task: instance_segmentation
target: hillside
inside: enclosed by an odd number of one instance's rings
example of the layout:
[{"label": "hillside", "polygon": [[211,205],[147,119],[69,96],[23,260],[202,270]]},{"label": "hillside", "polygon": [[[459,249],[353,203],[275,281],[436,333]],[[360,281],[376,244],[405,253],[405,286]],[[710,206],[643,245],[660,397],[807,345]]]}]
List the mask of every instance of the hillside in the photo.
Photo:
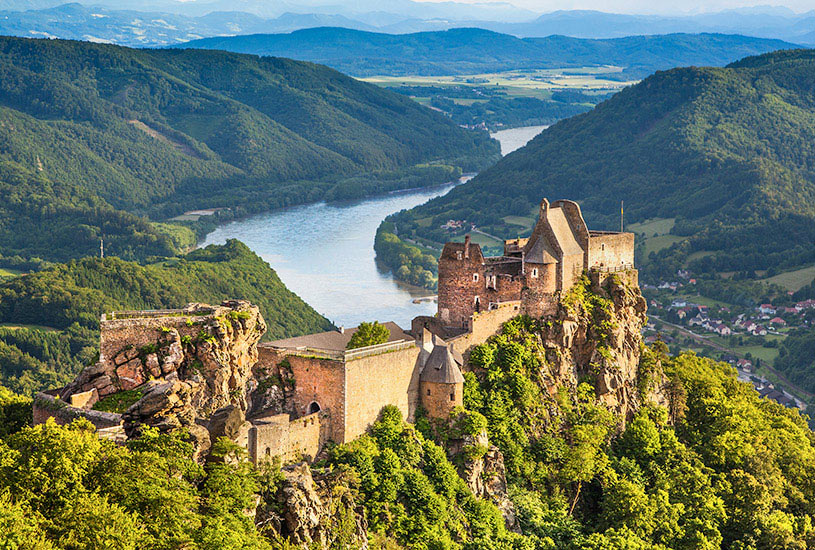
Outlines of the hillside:
[{"label": "hillside", "polygon": [[100,314],[116,310],[177,308],[192,302],[220,303],[224,299],[246,299],[259,306],[268,326],[267,338],[280,338],[328,330],[332,324],[284,286],[273,269],[243,244],[233,240],[222,246],[213,245],[181,257],[143,265],[114,258],[85,258],[8,281],[0,286],[0,383],[21,392],[29,392],[66,383],[86,364],[92,360],[98,346]]},{"label": "hillside", "polygon": [[683,264],[700,273],[737,270],[784,269],[815,260],[815,101],[811,93],[815,71],[815,50],[796,50],[749,58],[724,68],[685,68],[659,73],[615,95],[590,112],[560,122],[462,187],[395,218],[401,235],[412,234],[440,243],[452,235],[439,227],[449,219],[468,220],[494,236],[513,237],[528,231],[527,220],[542,197],[577,199],[591,228],[619,228],[620,201],[624,199],[626,223],[656,218],[674,220],[671,231],[674,244],[653,252],[650,269],[672,277]]},{"label": "hillside", "polygon": [[[638,330],[645,314],[638,290],[610,280],[609,293],[590,284],[571,297],[562,313],[544,322],[521,316],[505,323],[500,333],[472,349],[464,382],[464,403],[444,419],[418,414],[414,424],[406,422],[399,408],[388,404],[367,432],[355,440],[328,447],[318,461],[284,465],[271,460],[256,466],[246,459],[232,413],[201,420],[195,431],[172,430],[173,424],[145,426],[122,446],[99,436],[85,419],[64,427],[51,422],[30,426],[32,401],[0,387],[0,491],[3,534],[19,548],[250,548],[260,550],[306,549],[443,550],[665,550],[768,549],[805,550],[813,545],[815,438],[800,413],[762,398],[747,384],[739,382],[730,366],[688,353],[669,357],[663,344],[640,348]],[[195,453],[197,442],[213,443],[207,460]],[[285,384],[279,376],[267,376],[262,382],[267,389]],[[623,367],[610,359],[618,352],[629,359]],[[210,440],[206,426],[226,436]],[[596,353],[581,355],[571,353],[587,346]],[[155,413],[166,402],[149,402]],[[178,381],[157,387],[183,387]]]},{"label": "hillside", "polygon": [[464,131],[441,115],[399,95],[353,79],[328,68],[292,60],[189,50],[139,50],[82,42],[0,38],[0,193],[13,199],[0,205],[0,256],[17,254],[63,260],[97,251],[100,237],[110,237],[109,253],[133,259],[171,252],[192,241],[191,236],[150,224],[124,212],[163,219],[193,208],[238,206],[253,211],[322,199],[359,196],[361,175],[372,180],[365,193],[446,181],[463,170],[478,169],[498,156],[498,145],[482,133]]},{"label": "hillside", "polygon": [[256,54],[288,57],[325,64],[347,73],[359,76],[382,75],[432,75],[473,74],[511,70],[615,65],[625,68],[629,78],[641,78],[655,71],[684,65],[723,65],[745,56],[795,47],[787,42],[734,35],[708,34],[675,34],[659,36],[632,36],[618,39],[594,40],[554,35],[543,38],[521,38],[476,28],[463,28],[444,31],[406,34],[386,34],[341,28],[324,27],[301,30],[286,34],[261,34],[206,38],[185,43],[182,47],[213,49]]}]

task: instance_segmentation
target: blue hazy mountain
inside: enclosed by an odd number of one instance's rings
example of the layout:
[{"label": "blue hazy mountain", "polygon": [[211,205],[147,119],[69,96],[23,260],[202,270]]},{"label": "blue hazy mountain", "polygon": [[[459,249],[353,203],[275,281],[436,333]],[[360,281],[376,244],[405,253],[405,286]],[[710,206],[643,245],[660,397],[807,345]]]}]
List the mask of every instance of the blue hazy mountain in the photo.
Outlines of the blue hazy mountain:
[{"label": "blue hazy mountain", "polygon": [[185,44],[181,47],[212,49],[269,56],[288,57],[325,64],[352,75],[465,74],[521,69],[613,65],[625,67],[630,76],[641,77],[658,70],[691,65],[724,65],[746,56],[796,47],[788,42],[735,35],[707,34],[676,34],[660,36],[635,36],[617,39],[584,39],[561,36],[523,39],[482,29],[470,28],[396,35],[339,28],[313,28],[282,34],[261,34],[201,39]]}]

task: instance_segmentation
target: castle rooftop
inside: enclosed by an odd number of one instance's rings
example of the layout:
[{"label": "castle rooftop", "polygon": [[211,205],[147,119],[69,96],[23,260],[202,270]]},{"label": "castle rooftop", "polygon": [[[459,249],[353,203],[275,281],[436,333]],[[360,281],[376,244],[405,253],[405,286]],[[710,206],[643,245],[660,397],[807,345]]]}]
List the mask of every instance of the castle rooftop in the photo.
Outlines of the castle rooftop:
[{"label": "castle rooftop", "polygon": [[429,356],[420,377],[421,382],[426,382],[448,384],[464,384],[464,379],[460,369],[463,364],[463,358],[448,345],[443,343],[435,342],[434,348]]}]

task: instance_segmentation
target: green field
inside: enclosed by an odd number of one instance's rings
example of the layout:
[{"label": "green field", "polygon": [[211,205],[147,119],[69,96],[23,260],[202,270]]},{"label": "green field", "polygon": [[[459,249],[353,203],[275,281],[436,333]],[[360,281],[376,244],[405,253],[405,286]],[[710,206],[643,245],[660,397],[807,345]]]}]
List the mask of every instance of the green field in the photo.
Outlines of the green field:
[{"label": "green field", "polygon": [[522,228],[522,231],[527,231],[531,230],[534,225],[537,219],[532,217],[512,216],[507,216],[503,218],[503,221],[514,226],[518,226]]},{"label": "green field", "polygon": [[24,272],[9,268],[0,267],[0,278],[8,278],[17,276],[22,274]]},{"label": "green field", "polygon": [[596,91],[615,91],[637,82],[610,80],[604,76],[622,72],[622,67],[607,66],[605,67],[592,67],[528,70],[523,70],[467,75],[443,76],[372,76],[359,79],[385,87],[412,86],[436,87],[459,86],[482,88],[487,86],[501,88],[507,97],[536,97],[542,99],[550,99],[552,90],[568,88],[589,92]]},{"label": "green field", "polygon": [[646,257],[652,252],[657,252],[685,239],[684,237],[669,234],[675,223],[675,218],[655,218],[648,220],[628,225],[625,229],[628,231],[645,235],[644,244]]},{"label": "green field", "polygon": [[675,218],[654,218],[645,221],[631,224],[624,228],[628,231],[636,233],[643,233],[647,237],[655,237],[669,234],[675,223]]},{"label": "green field", "polygon": [[815,266],[810,266],[804,268],[779,274],[763,280],[765,282],[778,285],[790,291],[796,291],[812,282],[815,278]]}]

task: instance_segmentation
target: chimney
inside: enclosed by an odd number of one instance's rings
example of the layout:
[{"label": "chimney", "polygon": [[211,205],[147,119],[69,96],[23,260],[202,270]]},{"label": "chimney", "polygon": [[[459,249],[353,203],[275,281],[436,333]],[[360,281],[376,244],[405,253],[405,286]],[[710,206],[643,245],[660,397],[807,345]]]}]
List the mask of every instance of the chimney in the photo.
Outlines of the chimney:
[{"label": "chimney", "polygon": [[469,259],[470,236],[468,233],[465,237],[464,246],[464,257],[465,259]]},{"label": "chimney", "polygon": [[544,218],[548,215],[549,203],[547,199],[543,198],[540,205],[540,218]]}]

